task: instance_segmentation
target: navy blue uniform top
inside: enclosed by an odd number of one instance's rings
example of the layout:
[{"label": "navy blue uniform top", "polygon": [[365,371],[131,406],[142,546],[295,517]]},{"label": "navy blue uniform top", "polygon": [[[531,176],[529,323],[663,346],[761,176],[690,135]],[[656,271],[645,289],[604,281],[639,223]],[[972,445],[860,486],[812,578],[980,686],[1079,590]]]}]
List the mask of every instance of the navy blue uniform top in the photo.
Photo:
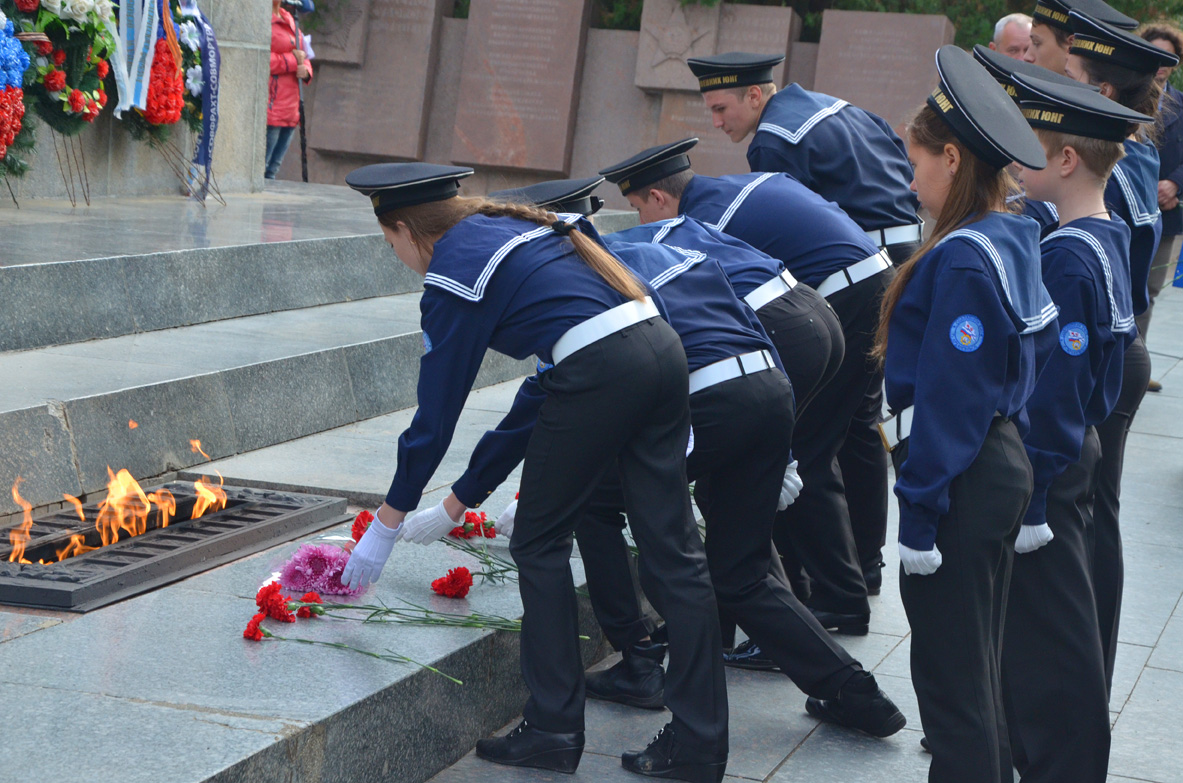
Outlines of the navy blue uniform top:
[{"label": "navy blue uniform top", "polygon": [[864,231],[921,222],[917,216],[918,202],[910,187],[913,175],[903,142],[882,118],[830,96],[805,90],[795,83],[773,95],[767,103],[747,152],[748,161],[752,172],[783,172],[791,175],[807,187],[840,206]]},{"label": "navy blue uniform top", "polygon": [[1041,232],[1041,239],[1046,237],[1059,228],[1059,217],[1057,208],[1053,203],[1030,199],[1020,196],[1023,202],[1023,214],[1034,219],[1040,224]]},{"label": "navy blue uniform top", "polygon": [[1128,267],[1129,228],[1121,221],[1091,217],[1074,220],[1041,242],[1043,282],[1059,309],[1059,343],[1046,364],[1026,405],[1030,428],[1024,440],[1034,473],[1034,492],[1023,524],[1038,525],[1046,523],[1047,491],[1053,480],[1069,465],[1079,460],[1086,429],[1106,419],[1115,405],[1121,388],[1124,350],[1135,334]]},{"label": "navy blue uniform top", "polygon": [[[779,356],[753,312],[736,295],[719,265],[700,251],[691,251],[655,244],[642,244],[622,241],[613,233],[607,240],[610,251],[659,294],[671,325],[681,338],[690,372],[726,358],[767,349],[783,373]],[[466,472],[451,488],[467,507],[476,507],[499,486],[524,457],[537,415],[545,396],[535,375],[523,384],[508,414],[498,428],[482,437],[472,455]]]},{"label": "navy blue uniform top", "polygon": [[[398,440],[397,469],[385,501],[396,509],[408,511],[417,507],[423,490],[449,446],[459,416],[488,347],[520,360],[535,355],[550,363],[553,344],[571,327],[627,301],[576,255],[571,242],[545,227],[514,218],[474,215],[451,227],[435,244],[420,304],[425,353],[421,360],[417,392],[418,408],[411,424]],[[561,215],[567,223],[577,222],[578,230],[600,241],[590,222],[577,215]]]},{"label": "navy blue uniform top", "polygon": [[785,271],[784,265],[778,260],[738,239],[683,214],[676,218],[642,225],[614,233],[609,241],[650,242],[704,252],[721,266],[737,296],[743,298],[762,285]]},{"label": "navy blue uniform top", "polygon": [[1151,266],[1161,238],[1162,224],[1157,198],[1159,163],[1158,151],[1152,145],[1126,139],[1124,143],[1126,155],[1116,165],[1107,183],[1105,191],[1105,204],[1114,216],[1121,218],[1131,229],[1129,261],[1134,315],[1141,315],[1149,307],[1148,279]]},{"label": "navy blue uniform top", "polygon": [[879,252],[879,248],[841,208],[812,191],[789,175],[766,173],[711,177],[696,175],[687,185],[680,199],[679,212],[739,239],[778,260],[800,281],[815,288],[828,277]]},{"label": "navy blue uniform top", "polygon": [[[1168,82],[1165,86],[1164,93],[1160,103],[1162,130],[1156,143],[1160,158],[1158,180],[1170,180],[1179,188],[1179,192],[1183,196],[1183,94]],[[1183,206],[1177,206],[1163,213],[1163,234],[1169,236],[1183,234]]]},{"label": "navy blue uniform top", "polygon": [[935,544],[938,518],[949,511],[949,484],[969,467],[981,449],[995,413],[1013,417],[1024,428],[1023,408],[1034,387],[1040,363],[1052,350],[1056,309],[1042,283],[1038,260],[1039,227],[1034,220],[1018,215],[993,213],[952,232],[916,263],[915,272],[894,309],[890,324],[885,367],[887,403],[894,412],[915,406],[907,456],[900,469],[895,488],[900,500],[900,543],[925,552]]}]

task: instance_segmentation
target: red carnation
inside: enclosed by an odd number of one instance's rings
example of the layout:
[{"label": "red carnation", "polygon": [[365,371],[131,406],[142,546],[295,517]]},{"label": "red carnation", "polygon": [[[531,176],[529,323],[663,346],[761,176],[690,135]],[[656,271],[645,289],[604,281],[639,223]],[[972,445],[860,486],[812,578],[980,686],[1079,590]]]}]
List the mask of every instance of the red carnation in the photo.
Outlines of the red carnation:
[{"label": "red carnation", "polygon": [[99,60],[97,64],[97,74],[100,79],[105,79],[109,72],[109,63],[105,60]]},{"label": "red carnation", "polygon": [[[297,617],[306,619],[323,614],[323,609],[316,610],[312,607],[304,606],[297,609]],[[309,592],[300,597],[300,603],[323,604],[323,600],[319,594],[315,592]]]},{"label": "red carnation", "polygon": [[66,85],[66,75],[64,71],[53,69],[48,72],[44,78],[44,83],[46,90],[52,93],[60,91],[64,89]]},{"label": "red carnation", "polygon": [[488,521],[486,513],[467,511],[465,515],[464,522],[450,531],[448,536],[464,539],[478,537],[495,538],[494,524]]},{"label": "red carnation", "polygon": [[287,607],[290,597],[281,596],[281,585],[277,582],[271,582],[261,587],[256,596],[256,604],[267,617],[286,622],[294,622],[296,617]]},{"label": "red carnation", "polygon": [[52,60],[55,65],[60,66],[65,62],[66,57],[66,53],[62,50],[52,50]]},{"label": "red carnation", "polygon": [[466,567],[459,567],[450,570],[445,577],[434,580],[431,585],[433,591],[440,595],[451,598],[464,598],[473,584],[472,575]]},{"label": "red carnation", "polygon": [[98,96],[98,104],[100,108],[105,106],[107,102],[108,97],[104,90],[100,88],[97,92]]},{"label": "red carnation", "polygon": [[[53,45],[48,41],[39,41],[35,43],[36,53],[41,56],[47,56],[51,54],[53,50]],[[39,0],[35,1],[39,3]],[[19,5],[19,0],[18,1],[18,7]]]},{"label": "red carnation", "polygon": [[100,108],[94,100],[87,100],[85,118],[87,122],[92,122],[97,118],[100,113]]},{"label": "red carnation", "polygon": [[163,38],[156,42],[155,54],[150,77],[146,108],[143,113],[148,122],[155,125],[172,124],[180,119],[183,102],[184,85],[174,55]]},{"label": "red carnation", "polygon": [[77,89],[71,91],[69,98],[69,104],[72,110],[77,113],[81,113],[85,107],[85,97],[81,91]]},{"label": "red carnation", "polygon": [[356,516],[351,529],[352,538],[355,542],[359,541],[364,534],[370,524],[374,519],[374,515],[367,510],[363,510]]},{"label": "red carnation", "polygon": [[19,11],[26,13],[33,13],[40,7],[40,0],[15,0],[15,3]]},{"label": "red carnation", "polygon": [[243,637],[248,640],[255,641],[260,641],[264,638],[265,632],[260,628],[260,624],[265,617],[264,613],[259,613],[254,615],[248,623],[243,633]]}]

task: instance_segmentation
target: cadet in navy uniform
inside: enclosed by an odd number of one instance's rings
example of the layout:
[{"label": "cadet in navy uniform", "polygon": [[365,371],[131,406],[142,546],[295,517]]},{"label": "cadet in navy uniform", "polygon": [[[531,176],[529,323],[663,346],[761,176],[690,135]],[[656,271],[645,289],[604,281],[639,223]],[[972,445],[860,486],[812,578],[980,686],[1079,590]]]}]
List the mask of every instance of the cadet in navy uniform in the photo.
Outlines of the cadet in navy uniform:
[{"label": "cadet in navy uniform", "polygon": [[1059,311],[1059,346],[1048,361],[1026,406],[1031,428],[1023,440],[1035,474],[1033,495],[1017,543],[1004,636],[1002,680],[1013,757],[1025,783],[1065,780],[1104,783],[1107,776],[1110,742],[1109,702],[1092,575],[1092,508],[1094,472],[1101,453],[1095,426],[1110,415],[1121,389],[1123,353],[1135,334],[1128,265],[1129,229],[1122,220],[1111,219],[1104,203],[1105,180],[1123,152],[1121,143],[1134,125],[1152,120],[1076,84],[1065,85],[1014,75],[1023,113],[1042,141],[1049,165],[1041,171],[1022,171],[1023,183],[1031,197],[1056,204],[1062,226],[1041,243],[1043,280]]},{"label": "cadet in navy uniform", "polygon": [[[798,419],[794,451],[805,486],[801,497],[789,511],[786,523],[797,555],[812,583],[807,603],[825,627],[849,633],[867,633],[870,609],[859,555],[852,534],[846,496],[887,477],[862,473],[847,476],[836,460],[857,411],[877,402],[881,393],[881,370],[866,359],[876,321],[879,298],[893,275],[890,261],[843,211],[786,174],[770,173],[708,177],[694,174],[687,152],[698,141],[693,138],[646,150],[600,172],[618,185],[645,223],[685,215],[735,237],[780,261],[796,279],[816,289],[832,305],[844,332],[845,356],[836,375]],[[877,564],[886,528],[885,520],[872,549]],[[868,570],[878,577],[878,566]]]},{"label": "cadet in navy uniform", "polygon": [[1135,29],[1139,24],[1136,20],[1117,11],[1102,0],[1038,0],[1032,14],[1033,20],[1030,45],[1024,58],[1028,62],[1059,74],[1064,74],[1073,33],[1069,13],[1075,9],[1105,24],[1129,30]]},{"label": "cadet in navy uniform", "polygon": [[426,353],[421,361],[417,413],[399,440],[397,472],[377,519],[355,548],[342,578],[354,585],[376,580],[397,538],[423,542],[440,539],[463,513],[464,505],[454,494],[434,508],[406,519],[447,449],[464,402],[488,347],[521,359],[533,354],[552,366],[535,382],[544,395],[526,447],[519,508],[509,549],[518,565],[524,614],[521,641],[522,674],[530,691],[523,722],[507,736],[477,742],[478,756],[500,763],[574,772],[583,749],[583,673],[579,655],[576,599],[569,565],[573,532],[602,476],[617,465],[626,475],[625,502],[646,567],[654,569],[647,584],[668,625],[671,654],[666,701],[673,713],[672,725],[680,740],[725,762],[727,751],[727,709],[715,601],[687,489],[684,452],[689,434],[687,360],[676,333],[661,318],[648,289],[604,249],[593,226],[579,215],[556,215],[536,208],[456,197],[459,179],[473,170],[419,163],[369,165],[350,174],[346,183],[370,197],[388,241],[409,268],[426,276],[420,305]]},{"label": "cadet in navy uniform", "polygon": [[912,631],[911,670],[924,730],[933,756],[928,779],[934,783],[996,783],[1013,779],[999,675],[1001,634],[1013,547],[1032,491],[1032,472],[1020,435],[1021,414],[1038,376],[1039,355],[1050,354],[1057,314],[1032,260],[1038,257],[1039,226],[1034,220],[1006,212],[1006,198],[1015,186],[1005,167],[1014,160],[1034,170],[1046,164],[1042,147],[1011,98],[968,53],[949,45],[936,53],[940,84],[909,125],[909,155],[915,169],[913,187],[937,224],[919,254],[905,264],[885,295],[876,351],[885,361],[887,401],[893,415],[882,427],[896,469],[900,514],[901,595]]},{"label": "cadet in navy uniform", "polygon": [[[1103,646],[1106,652],[1107,679],[1111,683],[1117,645],[1124,574],[1119,521],[1120,487],[1126,438],[1150,379],[1150,359],[1143,340],[1139,336],[1125,353],[1122,392],[1110,417],[1098,427],[1102,456],[1098,470],[1094,517],[1096,533],[1094,577]],[[1153,79],[1159,67],[1177,64],[1179,59],[1135,35],[1104,24],[1073,9],[1069,20],[1076,34],[1068,54],[1067,76],[1100,87],[1101,94],[1141,114],[1157,118],[1160,88]],[[1148,307],[1148,274],[1161,237],[1161,216],[1157,200],[1158,152],[1140,133],[1132,133],[1124,142],[1125,156],[1117,163],[1106,187],[1105,204],[1115,217],[1121,218],[1131,229],[1129,260],[1134,316],[1142,314]]]}]

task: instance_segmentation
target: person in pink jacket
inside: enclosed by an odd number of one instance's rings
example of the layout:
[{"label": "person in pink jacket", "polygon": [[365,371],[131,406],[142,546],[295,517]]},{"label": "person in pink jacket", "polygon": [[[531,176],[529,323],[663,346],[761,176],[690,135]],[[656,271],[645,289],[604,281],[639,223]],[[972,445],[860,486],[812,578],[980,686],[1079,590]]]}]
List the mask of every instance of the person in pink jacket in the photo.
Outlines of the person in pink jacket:
[{"label": "person in pink jacket", "polygon": [[302,37],[291,14],[281,7],[281,0],[273,0],[270,55],[270,77],[268,89],[265,177],[270,180],[275,178],[299,121],[300,81],[308,82],[312,77],[312,64],[305,54]]}]

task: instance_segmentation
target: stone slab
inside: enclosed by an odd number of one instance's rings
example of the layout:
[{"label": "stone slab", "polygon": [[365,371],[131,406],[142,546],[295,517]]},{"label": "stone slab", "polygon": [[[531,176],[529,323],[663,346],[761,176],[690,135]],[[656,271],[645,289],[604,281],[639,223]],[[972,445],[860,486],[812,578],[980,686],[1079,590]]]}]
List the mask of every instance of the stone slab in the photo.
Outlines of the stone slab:
[{"label": "stone slab", "polygon": [[440,19],[449,4],[446,0],[373,0],[368,18],[364,64],[359,68],[329,62],[321,67],[318,78],[322,81],[316,92],[315,120],[310,131],[309,145],[319,150],[417,160],[422,158],[435,72],[433,67],[438,49]]},{"label": "stone slab", "polygon": [[824,12],[814,88],[819,92],[835,96],[882,117],[894,128],[900,127],[910,114],[922,104],[937,82],[933,56],[938,47],[954,42],[955,29],[949,19],[941,15],[901,14],[854,11],[840,11],[831,9]]},{"label": "stone slab", "polygon": [[[428,123],[429,132],[425,144],[425,160],[436,162],[446,161],[450,158],[453,140],[451,130],[455,125],[464,55],[467,37],[468,20],[446,17],[441,20],[439,51],[435,65],[436,71]],[[468,191],[469,181],[463,181],[462,186]]]},{"label": "stone slab", "polygon": [[[634,31],[591,29],[588,34],[573,146],[571,172],[573,177],[594,176],[596,172],[623,159],[633,153],[657,144],[657,130],[660,108],[660,96],[638,89],[632,82],[640,33]],[[606,182],[595,194],[604,200],[607,209],[633,210],[617,188]]]},{"label": "stone slab", "polygon": [[[504,767],[489,768],[493,765],[477,758],[474,753],[469,753],[454,765],[431,779],[430,783],[562,783],[592,781],[599,783],[635,783],[638,776],[623,769],[618,755],[604,755],[585,751],[577,771],[571,775],[535,769]],[[634,750],[642,749],[649,737],[638,737],[629,747]],[[744,779],[728,775],[723,778],[724,783],[738,783]],[[516,725],[516,722],[503,728],[506,733]]]},{"label": "stone slab", "polygon": [[800,34],[802,23],[801,18],[793,8],[722,3],[720,9],[716,48],[716,53],[739,51],[761,54],[778,54],[786,56],[786,62],[773,68],[773,80],[779,86],[785,85],[786,67],[790,60],[793,48]]},{"label": "stone slab", "polygon": [[579,87],[591,7],[590,0],[485,0],[471,6],[459,92],[451,158],[456,163],[510,168],[566,175],[569,169]]},{"label": "stone slab", "polygon": [[751,170],[746,158],[747,142],[733,143],[722,130],[713,127],[712,119],[700,93],[668,90],[663,93],[658,130],[658,143],[663,144],[694,136],[700,140],[691,152],[691,159],[695,173],[711,176],[746,173]]},{"label": "stone slab", "polygon": [[1177,609],[1165,628],[1146,664],[1152,667],[1183,672],[1183,610]]},{"label": "stone slab", "polygon": [[635,86],[651,90],[697,90],[697,82],[687,65],[688,58],[712,55],[716,53],[720,11],[719,5],[684,5],[678,0],[644,0],[636,61]]},{"label": "stone slab", "polygon": [[63,621],[55,617],[41,616],[35,614],[10,611],[0,611],[0,644],[11,641],[22,636],[52,627]]},{"label": "stone slab", "polygon": [[345,3],[335,3],[318,9],[316,31],[313,35],[313,46],[317,63],[325,62],[360,65],[364,62],[367,28],[372,0],[351,0]]},{"label": "stone slab", "polygon": [[813,90],[815,85],[818,59],[819,44],[811,42],[795,42],[790,53],[789,68],[786,83],[796,82],[804,89]]},{"label": "stone slab", "polygon": [[1155,646],[1183,594],[1183,571],[1180,567],[1180,549],[1133,542],[1126,542],[1124,546],[1125,580],[1119,641],[1146,646]]},{"label": "stone slab", "polygon": [[1151,655],[1157,649],[1134,645],[1119,643],[1115,659],[1113,682],[1110,695],[1109,711],[1119,713],[1123,709]]},{"label": "stone slab", "polygon": [[[82,492],[74,460],[70,434],[60,407],[42,405],[0,414],[0,478],[5,490],[19,477],[23,479],[19,489],[20,495],[35,507],[62,501],[62,492],[78,495]],[[21,511],[9,490],[0,493],[0,515]]]},{"label": "stone slab", "polygon": [[1177,707],[1183,696],[1183,673],[1179,672],[1146,668],[1114,727],[1109,771],[1115,775],[1165,783],[1178,783],[1183,780],[1183,769],[1179,768],[1178,759],[1183,757],[1183,738],[1178,729]]}]

